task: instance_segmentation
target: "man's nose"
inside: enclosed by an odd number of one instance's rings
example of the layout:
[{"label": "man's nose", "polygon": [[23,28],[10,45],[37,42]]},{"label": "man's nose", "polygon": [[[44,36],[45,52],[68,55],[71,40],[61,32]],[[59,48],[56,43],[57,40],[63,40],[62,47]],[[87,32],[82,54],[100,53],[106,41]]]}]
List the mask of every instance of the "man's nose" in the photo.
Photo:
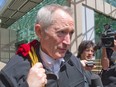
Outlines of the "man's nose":
[{"label": "man's nose", "polygon": [[88,51],[90,52],[88,53],[93,55],[93,51]]},{"label": "man's nose", "polygon": [[71,37],[70,34],[67,34],[64,38],[63,43],[64,43],[68,45],[70,45],[71,41]]}]

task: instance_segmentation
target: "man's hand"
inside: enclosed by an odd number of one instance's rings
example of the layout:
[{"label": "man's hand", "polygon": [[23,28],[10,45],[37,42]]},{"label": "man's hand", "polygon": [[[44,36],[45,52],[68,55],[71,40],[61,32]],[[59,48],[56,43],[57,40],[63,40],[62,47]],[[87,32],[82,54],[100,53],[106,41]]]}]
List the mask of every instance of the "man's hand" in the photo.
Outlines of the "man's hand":
[{"label": "man's hand", "polygon": [[106,49],[107,48],[102,48],[102,55],[101,62],[102,68],[103,70],[107,70],[109,68],[110,62],[107,56]]},{"label": "man's hand", "polygon": [[86,60],[81,60],[81,63],[85,70],[91,71],[92,69],[96,67],[95,65],[91,66],[88,66],[86,65],[88,61]]},{"label": "man's hand", "polygon": [[43,67],[42,63],[36,63],[29,71],[28,77],[27,78],[27,82],[29,86],[30,87],[44,87],[47,82],[46,76],[47,77],[45,73],[45,69]]},{"label": "man's hand", "polygon": [[103,70],[107,70],[109,66],[109,59],[104,57],[104,58],[101,59],[101,63]]}]

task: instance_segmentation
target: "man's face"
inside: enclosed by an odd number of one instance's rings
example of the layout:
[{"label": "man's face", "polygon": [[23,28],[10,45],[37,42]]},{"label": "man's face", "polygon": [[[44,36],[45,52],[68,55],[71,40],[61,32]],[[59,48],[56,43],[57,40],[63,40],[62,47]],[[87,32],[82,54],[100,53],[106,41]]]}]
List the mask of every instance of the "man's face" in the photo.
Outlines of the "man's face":
[{"label": "man's face", "polygon": [[91,48],[86,48],[81,55],[81,59],[85,60],[89,60],[93,58],[94,52],[94,51],[93,47],[89,47]]},{"label": "man's face", "polygon": [[72,17],[63,11],[62,10],[59,10],[55,11],[55,12],[53,16],[53,23],[46,29],[48,30],[43,31],[41,35],[40,41],[42,50],[43,51],[51,57],[55,59],[60,59],[58,58],[64,57],[65,54],[68,49],[69,49],[71,41],[71,37],[74,31],[74,22]]}]

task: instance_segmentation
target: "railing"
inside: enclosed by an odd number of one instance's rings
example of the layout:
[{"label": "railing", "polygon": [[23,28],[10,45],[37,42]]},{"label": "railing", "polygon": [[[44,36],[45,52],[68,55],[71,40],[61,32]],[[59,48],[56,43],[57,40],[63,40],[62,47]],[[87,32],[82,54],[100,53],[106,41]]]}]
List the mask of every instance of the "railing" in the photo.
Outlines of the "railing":
[{"label": "railing", "polygon": [[91,71],[95,73],[98,74],[99,74],[102,68],[101,63],[101,59],[96,59],[95,62],[96,67]]}]

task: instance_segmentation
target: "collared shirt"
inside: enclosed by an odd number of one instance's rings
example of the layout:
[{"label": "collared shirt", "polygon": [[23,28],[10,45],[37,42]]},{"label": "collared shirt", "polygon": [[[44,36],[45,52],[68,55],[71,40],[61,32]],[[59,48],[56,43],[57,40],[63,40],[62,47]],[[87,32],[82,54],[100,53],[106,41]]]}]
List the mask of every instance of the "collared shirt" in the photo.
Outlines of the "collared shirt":
[{"label": "collared shirt", "polygon": [[48,55],[45,53],[40,49],[40,53],[43,63],[43,64],[45,67],[47,69],[52,72],[56,75],[58,76],[58,73],[60,69],[61,62],[63,61],[64,63],[64,59],[62,58],[56,60],[52,58]]},{"label": "collared shirt", "polygon": [[[48,55],[45,53],[40,49],[40,53],[43,63],[46,68],[47,69],[52,72],[59,78],[58,73],[60,69],[61,62],[62,62],[66,61],[62,58],[61,58],[57,60],[56,60],[52,58]],[[85,87],[89,87],[87,81],[86,77],[84,75],[85,83]]]}]

